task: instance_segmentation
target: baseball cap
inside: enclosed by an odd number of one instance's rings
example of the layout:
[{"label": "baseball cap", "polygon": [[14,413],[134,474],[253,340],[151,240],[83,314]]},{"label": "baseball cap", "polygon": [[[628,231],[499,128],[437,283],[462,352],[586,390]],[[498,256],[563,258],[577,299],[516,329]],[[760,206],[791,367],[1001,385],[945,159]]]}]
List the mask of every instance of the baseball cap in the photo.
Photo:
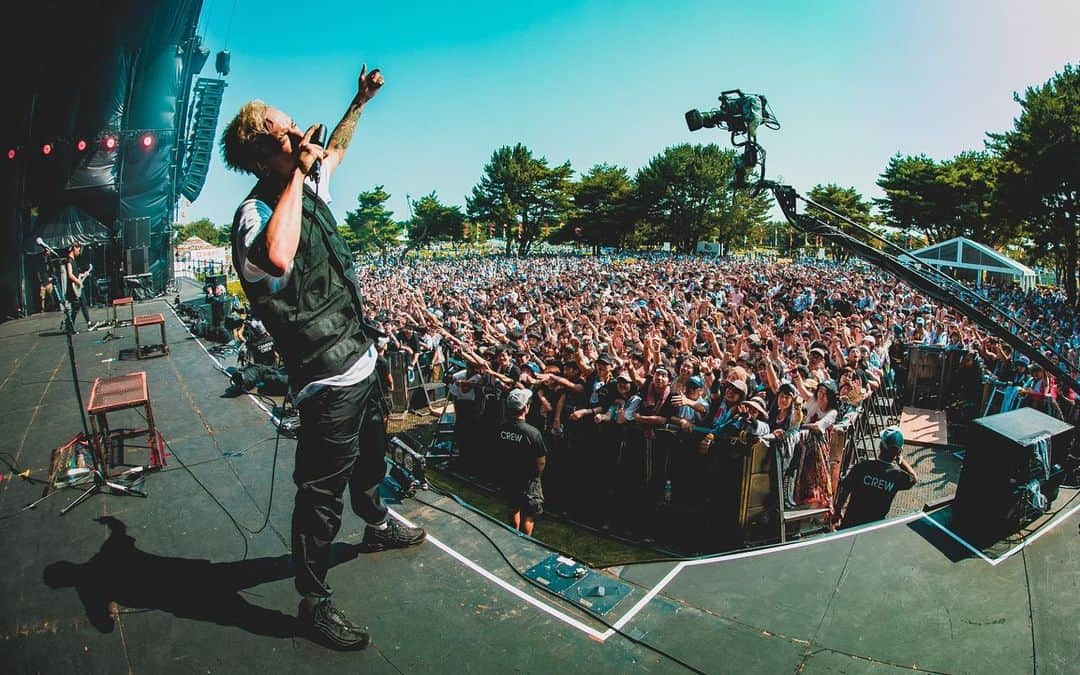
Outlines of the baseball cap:
[{"label": "baseball cap", "polygon": [[905,442],[903,434],[899,428],[895,426],[891,426],[886,428],[881,432],[880,437],[881,443],[886,446],[896,449],[901,449]]},{"label": "baseball cap", "polygon": [[612,359],[606,354],[601,354],[596,358],[596,363],[599,364],[613,365]]},{"label": "baseball cap", "polygon": [[741,393],[744,398],[748,394],[748,389],[745,381],[741,380],[736,380],[727,382],[727,386],[735,389]]},{"label": "baseball cap", "polygon": [[691,386],[700,388],[704,387],[704,381],[700,376],[694,375],[687,379],[687,386]]},{"label": "baseball cap", "polygon": [[525,409],[531,399],[532,391],[527,389],[518,388],[510,391],[507,397],[505,404],[508,411],[515,412],[519,412]]},{"label": "baseball cap", "polygon": [[632,378],[628,374],[624,373],[620,373],[616,378],[617,381],[624,381],[632,384]]}]

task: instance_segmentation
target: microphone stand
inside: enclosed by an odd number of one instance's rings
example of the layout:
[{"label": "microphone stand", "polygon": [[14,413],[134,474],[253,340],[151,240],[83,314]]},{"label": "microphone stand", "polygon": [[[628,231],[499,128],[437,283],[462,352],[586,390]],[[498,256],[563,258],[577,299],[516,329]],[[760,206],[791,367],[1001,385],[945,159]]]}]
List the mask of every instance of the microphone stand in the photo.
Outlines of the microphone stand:
[{"label": "microphone stand", "polygon": [[51,258],[48,262],[55,266],[53,289],[58,306],[62,308],[64,317],[63,324],[64,331],[67,341],[69,361],[85,439],[90,439],[90,433],[83,402],[74,352],[73,340],[74,324],[70,306],[65,297],[61,287],[66,288],[69,282],[64,275],[64,259],[51,249],[47,249],[47,253],[51,254]]},{"label": "microphone stand", "polygon": [[[114,494],[124,494],[133,496],[146,497],[146,493],[131,486],[110,479],[106,474],[104,451],[104,438],[102,444],[102,457],[97,451],[97,439],[91,435],[87,420],[85,407],[82,396],[73,343],[74,323],[71,314],[71,308],[61,294],[59,281],[64,280],[63,287],[67,287],[68,281],[64,276],[64,259],[51,249],[45,248],[52,256],[51,263],[56,266],[56,280],[53,285],[59,306],[64,309],[64,331],[66,336],[71,372],[83,430],[83,437],[91,446],[93,484],[78,497],[60,511],[61,516],[67,513],[73,508],[104,488],[108,488]],[[142,467],[124,473],[121,477],[127,477]]]}]

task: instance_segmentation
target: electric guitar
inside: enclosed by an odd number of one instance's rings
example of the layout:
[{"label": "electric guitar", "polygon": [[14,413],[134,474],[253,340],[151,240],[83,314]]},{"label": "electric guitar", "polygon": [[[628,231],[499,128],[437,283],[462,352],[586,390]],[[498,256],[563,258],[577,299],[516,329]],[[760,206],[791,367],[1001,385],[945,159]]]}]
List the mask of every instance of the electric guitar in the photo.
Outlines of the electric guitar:
[{"label": "electric guitar", "polygon": [[77,276],[77,281],[72,281],[72,290],[75,295],[81,295],[84,285],[85,279],[89,277],[93,270],[93,265],[91,264],[88,268]]}]

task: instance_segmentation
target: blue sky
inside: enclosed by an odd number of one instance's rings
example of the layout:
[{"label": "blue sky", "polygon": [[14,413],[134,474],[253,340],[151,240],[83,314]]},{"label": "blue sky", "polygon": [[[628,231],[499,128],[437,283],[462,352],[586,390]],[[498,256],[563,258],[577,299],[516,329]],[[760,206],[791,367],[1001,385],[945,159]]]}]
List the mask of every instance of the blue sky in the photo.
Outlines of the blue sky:
[{"label": "blue sky", "polygon": [[[783,128],[760,131],[759,140],[768,152],[768,172],[805,192],[819,182],[853,186],[867,197],[881,196],[875,182],[891,155],[924,153],[940,160],[982,146],[985,132],[1006,130],[1020,110],[1011,94],[1044,82],[1067,63],[1080,63],[1080,3],[1074,0],[793,2],[426,2],[368,4],[356,1],[206,0],[198,30],[213,53],[226,48],[232,56],[218,132],[246,100],[260,98],[287,111],[303,128],[318,121],[334,127],[352,96],[361,64],[382,68],[387,84],[365,111],[352,145],[331,186],[338,219],[356,206],[356,194],[380,184],[392,195],[389,204],[398,219],[408,218],[407,194],[414,200],[434,190],[445,203],[463,205],[495,148],[520,141],[553,164],[569,160],[578,173],[603,162],[626,166],[632,173],[670,144],[716,142],[728,148],[728,135],[713,129],[689,133],[682,116],[687,109],[714,107],[720,91],[736,88],[766,95]],[[254,181],[251,177],[225,170],[217,150],[200,198],[181,214],[186,221],[205,217],[226,224]],[[213,77],[213,54],[202,74]]]}]

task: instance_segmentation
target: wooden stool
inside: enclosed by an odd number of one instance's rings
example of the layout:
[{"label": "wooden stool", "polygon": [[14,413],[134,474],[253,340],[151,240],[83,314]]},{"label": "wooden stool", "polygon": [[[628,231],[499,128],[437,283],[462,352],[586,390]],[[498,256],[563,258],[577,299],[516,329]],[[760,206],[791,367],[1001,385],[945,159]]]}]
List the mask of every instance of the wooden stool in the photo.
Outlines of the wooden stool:
[{"label": "wooden stool", "polygon": [[161,342],[159,346],[161,350],[162,354],[169,354],[169,349],[166,337],[165,324],[164,316],[160,313],[143,315],[136,316],[133,323],[135,335],[136,347],[136,355],[138,359],[143,359],[143,353],[139,329],[147,326],[160,325]]},{"label": "wooden stool", "polygon": [[135,310],[132,297],[124,297],[114,299],[111,304],[112,314],[112,322],[114,326],[121,326],[120,322],[118,318],[118,308],[125,305],[129,307],[130,311],[130,320],[127,320],[126,326],[134,323],[135,317]]},{"label": "wooden stool", "polygon": [[[91,443],[105,474],[110,475],[110,468],[124,464],[122,445],[116,457],[110,457],[109,449],[114,439],[141,436],[147,436],[150,460],[143,466],[148,469],[160,468],[165,465],[165,456],[162,438],[156,429],[148,392],[146,372],[140,371],[131,374],[109,378],[96,378],[93,384],[87,409],[92,432]],[[146,423],[146,427],[114,431],[109,426],[107,413],[142,408]]]}]

